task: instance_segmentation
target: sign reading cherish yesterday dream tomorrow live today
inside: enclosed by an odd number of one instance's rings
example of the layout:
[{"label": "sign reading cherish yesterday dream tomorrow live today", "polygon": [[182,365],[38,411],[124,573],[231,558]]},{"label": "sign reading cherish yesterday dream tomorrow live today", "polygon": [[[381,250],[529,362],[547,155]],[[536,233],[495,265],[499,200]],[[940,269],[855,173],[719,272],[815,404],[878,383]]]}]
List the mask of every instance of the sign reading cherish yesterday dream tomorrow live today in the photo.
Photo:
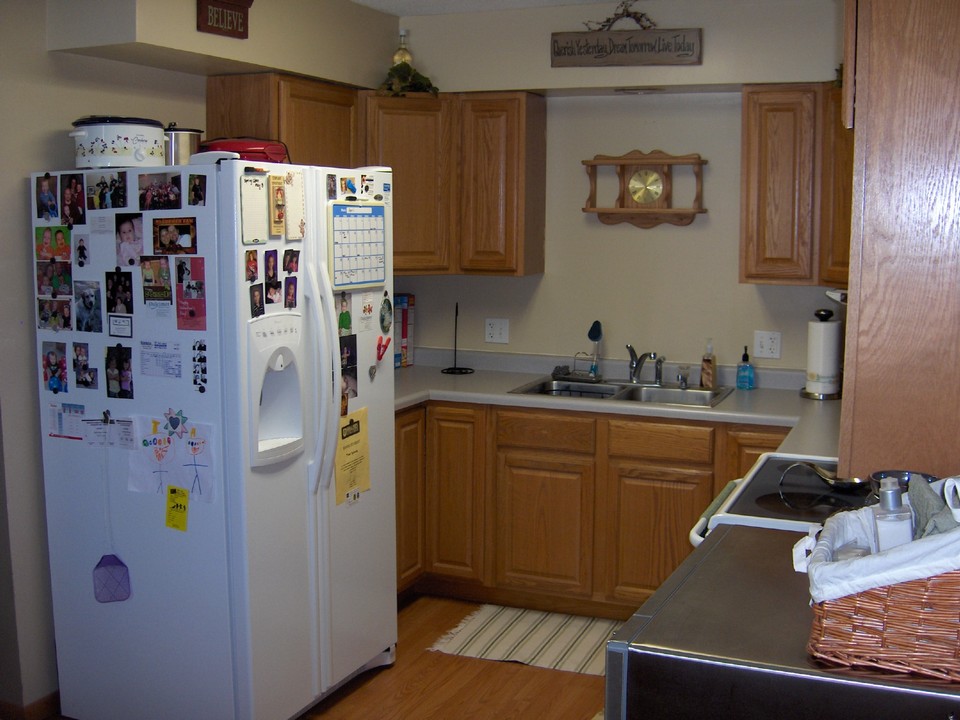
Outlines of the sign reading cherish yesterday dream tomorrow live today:
[{"label": "sign reading cherish yesterday dream tomorrow live today", "polygon": [[698,65],[702,63],[702,28],[690,29],[640,29],[633,31],[604,31],[551,33],[551,67],[587,67],[653,65]]}]

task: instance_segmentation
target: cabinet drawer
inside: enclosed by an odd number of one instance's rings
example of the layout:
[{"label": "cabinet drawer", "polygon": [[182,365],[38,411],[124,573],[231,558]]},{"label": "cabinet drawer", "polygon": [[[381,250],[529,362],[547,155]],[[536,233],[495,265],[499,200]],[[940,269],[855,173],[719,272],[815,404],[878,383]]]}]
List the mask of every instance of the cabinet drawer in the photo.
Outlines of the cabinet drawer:
[{"label": "cabinet drawer", "polygon": [[668,423],[609,420],[609,454],[613,456],[672,460],[693,463],[712,463],[714,455],[715,427],[673,424]]},{"label": "cabinet drawer", "polygon": [[568,414],[562,415],[551,413],[508,411],[497,412],[496,443],[498,447],[512,446],[593,454],[595,450],[595,419]]}]

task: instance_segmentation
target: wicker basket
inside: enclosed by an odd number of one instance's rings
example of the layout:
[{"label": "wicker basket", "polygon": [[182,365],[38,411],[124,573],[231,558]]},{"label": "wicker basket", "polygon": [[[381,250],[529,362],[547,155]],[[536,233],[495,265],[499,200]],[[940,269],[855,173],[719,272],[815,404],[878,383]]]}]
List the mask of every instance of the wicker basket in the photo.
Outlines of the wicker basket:
[{"label": "wicker basket", "polygon": [[900,673],[907,673],[960,683],[960,569],[930,577],[876,588],[835,599],[813,604],[814,617],[807,649],[810,655],[829,664],[846,667],[879,669]]}]

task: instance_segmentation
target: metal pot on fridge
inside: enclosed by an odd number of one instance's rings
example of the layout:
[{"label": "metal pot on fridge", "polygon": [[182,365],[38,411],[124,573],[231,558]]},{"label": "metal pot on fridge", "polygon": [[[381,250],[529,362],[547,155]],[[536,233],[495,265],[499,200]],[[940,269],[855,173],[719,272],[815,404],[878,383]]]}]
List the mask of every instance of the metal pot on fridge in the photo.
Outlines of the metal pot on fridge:
[{"label": "metal pot on fridge", "polygon": [[200,137],[203,131],[198,129],[178,127],[176,123],[171,122],[164,131],[164,144],[166,164],[171,165],[180,165],[189,164],[190,156],[200,151]]}]

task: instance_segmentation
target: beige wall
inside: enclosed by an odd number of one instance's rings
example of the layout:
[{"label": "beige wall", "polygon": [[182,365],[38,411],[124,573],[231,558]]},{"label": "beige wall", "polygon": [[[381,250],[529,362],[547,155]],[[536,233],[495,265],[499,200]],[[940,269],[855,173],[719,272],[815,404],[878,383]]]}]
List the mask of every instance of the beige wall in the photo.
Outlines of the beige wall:
[{"label": "beige wall", "polygon": [[[803,369],[806,364],[806,324],[819,306],[841,310],[823,295],[823,288],[738,285],[740,165],[740,91],[630,96],[573,96],[559,89],[548,91],[546,269],[542,276],[517,279],[401,277],[396,289],[417,294],[417,346],[451,348],[454,304],[459,301],[459,348],[470,350],[569,356],[590,348],[586,335],[594,318],[604,323],[603,357],[626,360],[625,343],[666,355],[672,361],[698,364],[707,337],[713,337],[719,364],[736,364],[746,343],[752,354],[754,330],[782,332],[782,358],[757,360],[758,368]],[[642,85],[666,82],[725,85],[732,82],[819,81],[832,79],[841,56],[838,0],[772,0],[735,2],[651,0],[642,7],[662,27],[704,27],[703,68],[549,69],[549,31],[584,29],[581,20],[607,18],[614,4],[470,15],[403,18],[417,66],[444,90],[470,90],[494,87],[555,88],[563,84]],[[666,225],[640,230],[627,223],[608,226],[581,211],[589,189],[582,161],[598,154],[619,155],[635,149],[679,154],[698,153],[709,161],[704,170],[704,205],[710,211],[685,228]],[[486,344],[482,338],[485,317],[510,319],[510,344]]]},{"label": "beige wall", "polygon": [[[795,82],[832,79],[839,59],[841,0],[645,0],[632,9],[646,13],[661,28],[703,28],[702,66],[683,66],[586,68],[551,68],[549,51],[551,32],[585,32],[585,21],[601,21],[613,15],[618,4],[569,5],[521,11],[476,13],[468,16],[438,15],[402,18],[401,25],[409,30],[409,40],[416,66],[443,91],[510,89],[556,89],[637,86],[736,84],[748,82]],[[630,21],[621,21],[613,29],[628,30],[638,27]]]},{"label": "beige wall", "polygon": [[196,31],[197,0],[98,0],[94,3],[71,0],[47,0],[51,13],[47,47],[115,59],[120,58],[153,66],[201,74],[213,74],[270,68],[366,87],[375,87],[385,78],[387,61],[396,45],[398,19],[346,0],[259,0],[250,7],[248,39],[242,40]]},{"label": "beige wall", "polygon": [[[782,332],[782,359],[757,361],[760,368],[803,369],[806,362],[806,324],[818,307],[833,306],[820,288],[738,285],[740,142],[740,93],[653,95],[649,96],[557,98],[548,99],[546,265],[544,275],[517,279],[399,277],[395,288],[417,294],[416,345],[428,347],[451,347],[454,303],[459,302],[459,347],[464,349],[555,355],[568,358],[578,351],[590,349],[586,334],[593,320],[600,319],[604,328],[603,357],[627,359],[626,344],[665,355],[670,361],[698,363],[707,337],[712,337],[720,364],[737,364],[744,344],[753,346],[753,330],[774,330]],[[619,155],[634,149],[660,149],[675,154],[699,153],[709,161],[704,170],[704,205],[709,211],[684,228],[666,224],[641,230],[627,223],[609,226],[582,211],[589,187],[581,161],[597,154]],[[510,344],[502,345],[483,343],[483,322],[489,317],[510,319]]]}]

